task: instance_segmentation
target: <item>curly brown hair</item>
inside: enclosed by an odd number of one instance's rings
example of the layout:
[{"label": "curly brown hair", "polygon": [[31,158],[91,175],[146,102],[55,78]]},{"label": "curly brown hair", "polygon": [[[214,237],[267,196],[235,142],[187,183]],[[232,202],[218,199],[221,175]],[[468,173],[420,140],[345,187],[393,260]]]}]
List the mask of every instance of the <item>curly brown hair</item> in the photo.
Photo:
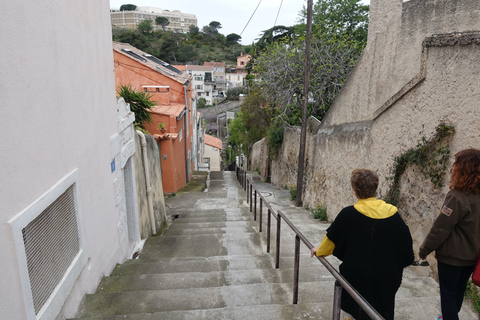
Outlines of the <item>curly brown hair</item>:
[{"label": "curly brown hair", "polygon": [[450,182],[450,189],[457,189],[470,193],[476,194],[480,192],[480,150],[474,149],[472,148],[463,150],[455,154],[455,160],[450,171],[452,175]]},{"label": "curly brown hair", "polygon": [[351,183],[352,187],[355,191],[358,198],[364,199],[376,196],[376,191],[378,187],[379,183],[379,179],[377,174],[372,171],[368,169],[355,169],[351,175]]}]

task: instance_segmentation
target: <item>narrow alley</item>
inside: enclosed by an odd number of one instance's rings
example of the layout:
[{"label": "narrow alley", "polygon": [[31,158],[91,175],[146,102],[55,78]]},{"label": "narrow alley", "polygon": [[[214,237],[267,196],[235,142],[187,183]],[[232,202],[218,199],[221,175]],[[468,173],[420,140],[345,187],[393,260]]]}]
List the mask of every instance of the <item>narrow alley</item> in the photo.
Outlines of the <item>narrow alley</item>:
[{"label": "narrow alley", "polygon": [[[117,266],[112,275],[103,279],[95,293],[87,296],[80,310],[78,319],[304,319],[332,319],[334,279],[317,259],[311,259],[308,248],[301,246],[299,301],[297,305],[292,304],[293,290],[294,234],[286,224],[282,225],[280,268],[275,270],[275,245],[270,253],[266,253],[266,209],[263,215],[263,232],[259,233],[259,218],[255,222],[246,200],[246,192],[241,188],[233,172],[210,172],[208,191],[184,193],[167,199],[168,214],[176,219],[162,235],[149,238],[138,258]],[[396,319],[427,319],[439,309],[438,284],[430,277],[428,268],[410,267],[405,270],[403,283],[397,295]],[[320,242],[328,225],[315,220],[307,210],[295,207],[289,196],[289,191],[280,189],[251,177],[254,184],[275,211],[281,209],[309,241],[315,244]],[[474,313],[466,305],[461,312],[461,319],[474,319]],[[333,257],[328,257],[328,261],[338,270],[339,261]],[[275,243],[275,232],[273,226],[271,243]]]}]

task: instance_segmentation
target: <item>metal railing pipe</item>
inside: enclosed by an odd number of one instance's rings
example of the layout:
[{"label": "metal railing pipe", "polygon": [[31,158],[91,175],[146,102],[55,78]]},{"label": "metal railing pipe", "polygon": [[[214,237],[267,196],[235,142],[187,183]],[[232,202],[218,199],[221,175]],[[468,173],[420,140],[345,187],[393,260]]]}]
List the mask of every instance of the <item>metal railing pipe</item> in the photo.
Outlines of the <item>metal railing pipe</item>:
[{"label": "metal railing pipe", "polygon": [[341,299],[342,287],[338,281],[335,281],[334,294],[333,317],[332,315],[332,319],[335,320],[340,320],[341,310]]},{"label": "metal railing pipe", "polygon": [[250,182],[250,191],[249,189],[250,197],[250,212],[252,212],[252,185]]},{"label": "metal railing pipe", "polygon": [[271,216],[272,214],[270,208],[268,208],[267,215],[267,248],[266,252],[269,253],[270,253],[270,246],[271,222]]},{"label": "metal railing pipe", "polygon": [[281,216],[279,215],[277,215],[277,227],[276,246],[276,259],[275,268],[278,269],[279,269],[280,248],[280,244],[281,226]]},{"label": "metal railing pipe", "polygon": [[295,253],[294,270],[293,291],[293,304],[297,304],[298,303],[298,299],[299,273],[300,253],[300,238],[297,234],[295,237]]},{"label": "metal railing pipe", "polygon": [[259,212],[259,232],[262,232],[262,207],[263,207],[262,205],[263,201],[264,201],[262,196],[260,195]]},{"label": "metal railing pipe", "polygon": [[254,187],[254,221],[256,221],[257,213],[257,191]]}]

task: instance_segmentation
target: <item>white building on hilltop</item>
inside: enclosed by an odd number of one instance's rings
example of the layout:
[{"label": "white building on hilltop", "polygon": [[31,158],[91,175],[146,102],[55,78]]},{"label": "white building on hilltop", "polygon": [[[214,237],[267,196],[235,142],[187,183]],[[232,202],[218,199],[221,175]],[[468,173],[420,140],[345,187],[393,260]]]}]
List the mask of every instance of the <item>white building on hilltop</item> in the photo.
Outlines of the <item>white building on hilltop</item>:
[{"label": "white building on hilltop", "polygon": [[182,13],[182,12],[178,10],[169,11],[154,7],[138,7],[133,11],[129,11],[111,10],[110,13],[112,26],[117,27],[133,29],[136,29],[139,23],[145,20],[152,20],[152,25],[154,29],[161,29],[161,26],[156,26],[155,19],[158,17],[164,17],[168,19],[170,23],[164,28],[168,31],[180,31],[185,33],[188,32],[191,25],[197,26],[197,17],[193,14]]}]

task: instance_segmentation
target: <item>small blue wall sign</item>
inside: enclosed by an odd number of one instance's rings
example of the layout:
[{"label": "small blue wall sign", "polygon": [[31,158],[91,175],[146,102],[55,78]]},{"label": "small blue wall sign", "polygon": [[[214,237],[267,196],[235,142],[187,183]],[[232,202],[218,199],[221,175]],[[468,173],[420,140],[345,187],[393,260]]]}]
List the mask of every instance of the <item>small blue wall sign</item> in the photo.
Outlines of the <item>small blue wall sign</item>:
[{"label": "small blue wall sign", "polygon": [[111,165],[111,172],[112,174],[115,170],[115,160],[112,160]]}]

